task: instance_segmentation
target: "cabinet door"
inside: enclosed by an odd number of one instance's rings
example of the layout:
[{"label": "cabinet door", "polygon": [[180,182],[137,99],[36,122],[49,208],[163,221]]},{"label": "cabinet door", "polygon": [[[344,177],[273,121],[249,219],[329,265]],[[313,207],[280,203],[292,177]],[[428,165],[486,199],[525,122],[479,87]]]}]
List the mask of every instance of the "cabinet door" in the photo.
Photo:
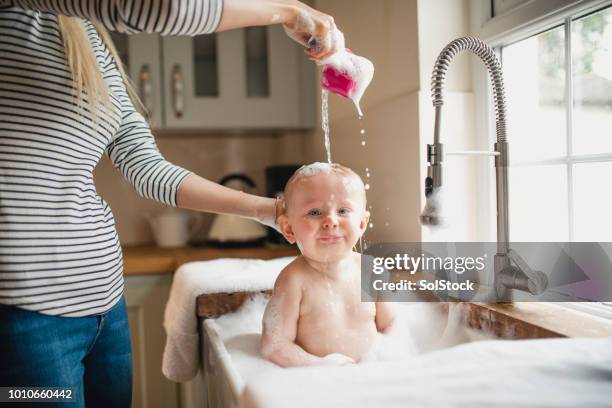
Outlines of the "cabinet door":
[{"label": "cabinet door", "polygon": [[131,35],[111,33],[111,36],[128,74],[141,100],[148,112],[148,119],[151,127],[156,128],[163,127],[162,96],[162,88],[161,83],[162,75],[160,61],[160,49],[161,43],[160,36],[155,34],[135,34]]},{"label": "cabinet door", "polygon": [[[303,81],[306,74],[300,59],[308,60],[302,54],[299,45],[287,37],[279,25],[267,27],[253,27],[191,38],[179,37],[164,37],[162,41],[164,57],[165,123],[168,128],[218,129],[263,128],[297,128],[311,125],[305,118],[311,119],[301,111]],[[309,103],[314,103],[314,99],[310,98]]]},{"label": "cabinet door", "polygon": [[153,275],[129,276],[125,278],[125,296],[128,313],[132,346],[133,374],[133,387],[132,408],[171,408],[180,406],[180,393],[179,384],[170,381],[165,378],[161,371],[163,350],[165,345],[165,333],[162,325],[165,306],[168,299],[172,278],[172,274],[151,274]]}]

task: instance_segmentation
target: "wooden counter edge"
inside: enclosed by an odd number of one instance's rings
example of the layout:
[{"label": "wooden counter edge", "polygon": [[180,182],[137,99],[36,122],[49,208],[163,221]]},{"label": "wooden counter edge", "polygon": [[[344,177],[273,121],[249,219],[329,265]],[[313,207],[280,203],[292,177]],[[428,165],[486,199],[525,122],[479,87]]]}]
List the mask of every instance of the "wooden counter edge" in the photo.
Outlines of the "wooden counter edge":
[{"label": "wooden counter edge", "polygon": [[468,303],[467,322],[469,326],[499,338],[512,339],[544,338],[555,337],[612,337],[612,321],[558,305],[545,303],[523,302],[517,302],[512,304]]},{"label": "wooden counter edge", "polygon": [[210,260],[224,258],[270,259],[280,257],[298,255],[298,250],[293,247],[263,247],[241,248],[218,248],[206,247],[200,248],[194,247],[170,248],[160,248],[150,245],[143,246],[127,246],[122,248],[124,268],[124,275],[129,276],[147,274],[172,273],[181,265],[188,262]]}]

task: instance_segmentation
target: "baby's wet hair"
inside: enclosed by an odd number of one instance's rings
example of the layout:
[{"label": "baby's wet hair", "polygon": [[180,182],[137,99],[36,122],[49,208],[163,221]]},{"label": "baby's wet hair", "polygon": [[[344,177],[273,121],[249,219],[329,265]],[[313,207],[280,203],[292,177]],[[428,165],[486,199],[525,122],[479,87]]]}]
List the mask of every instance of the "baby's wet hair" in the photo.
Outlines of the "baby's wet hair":
[{"label": "baby's wet hair", "polygon": [[335,174],[342,177],[357,180],[363,194],[364,206],[366,202],[365,186],[362,179],[356,172],[349,168],[338,163],[329,163],[316,162],[301,166],[290,178],[285,185],[283,201],[283,212],[287,211],[286,204],[296,181],[304,177],[308,177],[323,174]]}]

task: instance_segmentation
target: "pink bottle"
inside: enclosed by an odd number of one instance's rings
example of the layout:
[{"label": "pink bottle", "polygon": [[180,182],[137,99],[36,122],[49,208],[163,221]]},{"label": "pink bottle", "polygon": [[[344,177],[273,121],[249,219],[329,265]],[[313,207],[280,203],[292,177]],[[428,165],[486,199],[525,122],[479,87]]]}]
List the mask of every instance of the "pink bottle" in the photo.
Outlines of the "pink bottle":
[{"label": "pink bottle", "polygon": [[[353,95],[356,85],[356,81],[351,78],[347,72],[341,72],[337,70],[331,65],[325,65],[322,72],[322,77],[321,84],[322,88],[331,92],[342,96],[351,99]],[[350,53],[351,52],[347,47],[346,51]]]},{"label": "pink bottle", "polygon": [[322,73],[321,85],[323,89],[344,97],[351,99],[355,105],[359,116],[363,116],[360,106],[360,101],[363,94],[373,78],[374,68],[373,64],[366,58],[353,54],[349,48],[342,48],[325,61]]}]

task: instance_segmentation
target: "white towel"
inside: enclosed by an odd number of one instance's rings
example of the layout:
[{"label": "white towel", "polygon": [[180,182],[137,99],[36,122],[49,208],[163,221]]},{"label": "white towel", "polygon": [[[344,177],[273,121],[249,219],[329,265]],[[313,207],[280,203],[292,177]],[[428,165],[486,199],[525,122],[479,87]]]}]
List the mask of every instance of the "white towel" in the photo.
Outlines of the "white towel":
[{"label": "white towel", "polygon": [[265,261],[250,259],[219,259],[211,261],[198,261],[184,264],[175,272],[168,302],[165,309],[164,318],[164,326],[167,337],[163,355],[162,370],[163,374],[172,381],[181,382],[189,381],[197,374],[199,366],[198,355],[199,342],[197,326],[196,297],[202,294],[244,291],[256,291],[272,289],[277,276],[280,272],[295,257],[284,257]]}]

